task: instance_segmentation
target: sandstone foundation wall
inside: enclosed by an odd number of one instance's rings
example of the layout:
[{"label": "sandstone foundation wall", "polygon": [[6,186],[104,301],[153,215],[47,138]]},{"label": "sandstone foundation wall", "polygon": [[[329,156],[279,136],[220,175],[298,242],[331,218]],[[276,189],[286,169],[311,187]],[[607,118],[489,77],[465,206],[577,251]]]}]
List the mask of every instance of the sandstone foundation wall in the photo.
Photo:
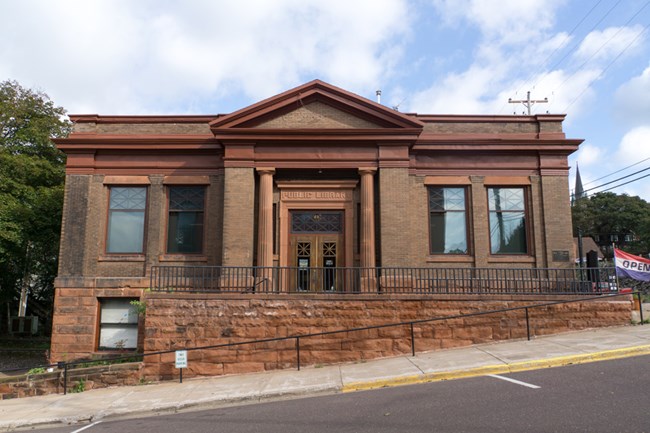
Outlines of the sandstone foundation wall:
[{"label": "sandstone foundation wall", "polygon": [[[135,385],[141,383],[142,363],[137,362],[111,365],[72,369],[68,370],[67,392],[77,392],[114,386]],[[51,394],[62,394],[64,390],[63,386],[64,374],[62,369],[57,371],[0,378],[0,400]]]},{"label": "sandstone foundation wall", "polygon": [[[321,295],[284,295],[280,296],[244,295],[169,294],[151,293],[147,295],[144,344],[145,352],[160,351],[284,337],[466,314],[537,304],[571,297],[467,297],[436,297]],[[300,338],[300,362],[302,366],[346,362],[356,362],[411,352],[410,325],[330,334],[322,336]],[[499,340],[527,338],[525,311],[521,310],[427,323],[414,324],[415,347],[417,352],[457,347]],[[188,352],[189,364],[184,375],[193,376],[231,374],[297,367],[296,338],[285,340]],[[630,324],[632,305],[631,297],[586,301],[529,309],[531,335],[538,336],[582,329]],[[153,379],[176,377],[179,373],[174,367],[174,353],[146,357],[144,376]]]}]

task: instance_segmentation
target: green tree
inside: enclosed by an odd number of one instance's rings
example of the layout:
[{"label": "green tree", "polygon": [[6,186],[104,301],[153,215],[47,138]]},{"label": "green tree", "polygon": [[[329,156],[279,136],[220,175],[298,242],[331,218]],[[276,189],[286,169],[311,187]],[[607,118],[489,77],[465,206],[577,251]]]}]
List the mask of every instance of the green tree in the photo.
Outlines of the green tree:
[{"label": "green tree", "polygon": [[[578,227],[582,230],[583,236],[600,236],[619,235],[618,245],[624,246],[627,252],[647,256],[650,251],[650,204],[637,196],[630,196],[626,194],[617,194],[609,192],[595,194],[589,197],[580,199],[575,202],[572,210],[574,234],[577,236]],[[634,240],[626,242],[622,237],[626,235],[632,235]]]},{"label": "green tree", "polygon": [[56,106],[45,93],[24,88],[14,81],[0,82],[0,302],[9,304],[14,315],[17,310],[21,287],[24,282],[30,287],[30,301],[27,308],[43,318],[49,313],[53,296],[53,282],[56,272],[61,221],[65,172],[65,155],[56,148],[50,138],[68,136],[72,125],[65,117],[65,109]]}]

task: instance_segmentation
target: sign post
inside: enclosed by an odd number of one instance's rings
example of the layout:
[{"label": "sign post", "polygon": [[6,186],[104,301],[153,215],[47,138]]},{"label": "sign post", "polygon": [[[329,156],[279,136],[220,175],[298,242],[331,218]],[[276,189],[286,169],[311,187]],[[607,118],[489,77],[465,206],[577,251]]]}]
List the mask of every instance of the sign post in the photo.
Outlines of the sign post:
[{"label": "sign post", "polygon": [[180,369],[180,383],[182,383],[182,376],[183,368],[187,368],[188,363],[187,354],[187,350],[177,350],[175,353],[175,367],[179,369]]}]

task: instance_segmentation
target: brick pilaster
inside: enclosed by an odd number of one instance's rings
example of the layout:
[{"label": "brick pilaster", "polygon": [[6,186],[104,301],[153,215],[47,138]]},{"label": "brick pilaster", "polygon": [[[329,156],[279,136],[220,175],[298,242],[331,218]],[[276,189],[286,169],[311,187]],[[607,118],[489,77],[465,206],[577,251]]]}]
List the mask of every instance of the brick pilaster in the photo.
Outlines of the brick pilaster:
[{"label": "brick pilaster", "polygon": [[380,168],[379,173],[380,229],[380,244],[382,261],[381,266],[388,266],[407,267],[412,265],[411,245],[407,234],[410,226],[409,179],[408,168]]},{"label": "brick pilaster", "polygon": [[64,207],[63,210],[58,276],[78,276],[83,275],[84,253],[84,249],[78,247],[84,245],[86,236],[87,228],[86,220],[88,208],[89,192],[91,177],[90,175],[66,175]]},{"label": "brick pilaster", "polygon": [[490,239],[487,194],[483,176],[470,176],[471,186],[471,207],[472,214],[471,218],[472,230],[472,235],[470,238],[473,243],[472,248],[475,261],[474,266],[479,267],[488,267],[488,259],[490,252]]},{"label": "brick pilaster", "polygon": [[223,266],[253,266],[254,237],[254,195],[255,185],[253,168],[246,168],[226,167],[224,179],[223,232]]},{"label": "brick pilaster", "polygon": [[[570,194],[567,176],[551,176],[547,175],[541,177],[541,188],[544,217],[543,223],[545,228],[546,259],[549,267],[573,267],[575,256],[573,246],[573,239],[572,222],[570,204]],[[553,250],[558,251],[569,251],[569,261],[557,262],[553,261]]]}]

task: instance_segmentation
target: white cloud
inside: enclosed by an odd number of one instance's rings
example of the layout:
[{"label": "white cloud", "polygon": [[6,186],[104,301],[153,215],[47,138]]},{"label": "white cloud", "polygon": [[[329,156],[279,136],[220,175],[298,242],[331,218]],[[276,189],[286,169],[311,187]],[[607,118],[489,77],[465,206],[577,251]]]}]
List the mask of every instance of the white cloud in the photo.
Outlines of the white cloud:
[{"label": "white cloud", "polygon": [[[27,86],[45,88],[56,101],[72,112],[117,112],[121,113],[176,112],[194,109],[193,102],[241,94],[255,101],[316,77],[364,94],[375,90],[384,77],[389,76],[402,55],[403,40],[408,36],[410,24],[406,0],[326,1],[276,0],[272,2],[260,0],[230,1],[197,0],[181,2],[110,0],[67,0],[58,2],[26,0],[3,4],[3,20],[10,24],[0,27],[0,73]],[[241,107],[217,108],[223,112]]]},{"label": "white cloud", "polygon": [[618,119],[628,124],[638,125],[643,124],[650,125],[650,65],[640,75],[633,78],[619,87],[615,94],[615,114]]},{"label": "white cloud", "polygon": [[[580,165],[582,169],[590,172],[602,168],[603,154],[604,156],[605,151],[601,148],[588,143],[585,143],[581,145],[579,150],[575,156]],[[582,172],[583,181],[585,180],[585,176]]]},{"label": "white cloud", "polygon": [[432,0],[434,5],[446,23],[450,25],[457,25],[465,21],[478,27],[485,36],[490,39],[496,39],[503,43],[519,45],[524,44],[531,39],[535,39],[539,34],[553,25],[555,17],[555,9],[565,1],[563,0]]},{"label": "white cloud", "polygon": [[629,164],[639,161],[646,158],[650,158],[650,126],[642,126],[634,128],[625,134],[622,139],[618,148],[617,156],[620,161]]},{"label": "white cloud", "polygon": [[[650,173],[647,170],[632,176],[633,173],[650,168],[650,138],[650,125],[631,129],[624,135],[618,143],[610,147],[594,145],[590,143],[583,143],[578,151],[570,157],[571,172],[570,187],[573,188],[575,184],[575,166],[578,162],[584,189],[597,188],[586,193],[590,195],[612,188],[610,191],[617,194],[627,194],[631,196],[639,196],[650,203],[650,178],[637,179]],[[617,186],[630,181],[634,182],[618,187]],[[626,176],[631,176],[625,179],[615,180]]]},{"label": "white cloud", "polygon": [[[498,1],[472,0],[431,0],[444,22],[452,26],[464,24],[476,27],[480,33],[480,44],[472,64],[462,71],[451,72],[433,82],[430,87],[420,90],[412,99],[410,111],[441,113],[494,113],[501,114],[526,111],[525,105],[508,105],[508,99],[521,100],[526,98],[526,92],[531,91],[531,99],[549,99],[548,104],[536,104],[532,110],[533,114],[547,112],[569,114],[566,121],[568,125],[580,116],[593,110],[596,96],[595,83],[600,80],[604,65],[602,61],[614,59],[639,33],[641,26],[614,28],[591,32],[582,40],[576,53],[565,53],[568,44],[574,37],[552,28],[564,1],[518,0]],[[581,61],[582,56],[592,56],[602,62],[585,63],[579,67],[566,63],[566,59]],[[641,43],[639,38],[634,45]]]},{"label": "white cloud", "polygon": [[[618,194],[627,194],[633,196],[639,196],[645,200],[650,202],[650,182],[647,178],[635,180],[650,173],[646,171],[634,175],[631,174],[650,167],[650,161],[645,160],[650,157],[650,126],[642,126],[630,130],[625,134],[617,145],[612,148],[608,149],[587,143],[581,145],[579,151],[570,158],[579,163],[581,175],[585,190],[605,185],[587,193],[591,195],[612,188],[611,192]],[[572,170],[571,188],[574,184],[575,174]],[[629,175],[633,175],[625,179],[615,180]],[[615,187],[630,181],[634,181],[626,185]],[[609,182],[613,183],[604,185]]]},{"label": "white cloud", "polygon": [[453,114],[486,113],[492,111],[498,101],[484,101],[483,99],[487,94],[491,94],[490,90],[502,76],[503,70],[499,71],[497,67],[483,67],[475,65],[461,73],[448,74],[443,80],[416,94],[409,101],[409,111],[432,114]]},{"label": "white cloud", "polygon": [[[620,166],[628,166],[637,162],[650,158],[650,126],[640,126],[632,129],[624,135],[618,147],[615,158]],[[647,200],[650,200],[650,184],[649,177],[641,180],[633,182],[620,188],[615,189],[614,192],[621,193],[627,193],[630,195],[638,195]],[[629,169],[625,171],[622,175],[630,174],[648,167],[650,167],[650,163],[647,161]],[[629,181],[641,177],[650,173],[644,172],[624,180],[623,182]]]},{"label": "white cloud", "polygon": [[[444,79],[417,93],[411,100],[410,110],[422,113],[445,113],[466,114],[477,113],[492,114],[496,113],[505,114],[526,112],[526,107],[521,104],[509,104],[507,99],[522,100],[527,98],[527,89],[531,89],[531,99],[538,100],[548,98],[548,103],[535,104],[531,110],[532,114],[545,112],[569,114],[565,122],[570,123],[577,114],[589,108],[595,96],[592,86],[601,74],[601,69],[586,69],[575,72],[560,70],[538,73],[528,77],[512,80],[512,70],[518,67],[519,61],[516,56],[507,57],[496,52],[484,62],[476,62],[467,70],[457,73],[449,73]],[[530,83],[537,83],[533,88]]]},{"label": "white cloud", "polygon": [[610,59],[629,49],[633,49],[641,44],[643,38],[639,37],[644,28],[640,25],[636,25],[632,27],[610,27],[603,30],[597,30],[590,33],[585,37],[576,51],[575,56],[579,59],[587,60],[591,59],[596,60]]},{"label": "white cloud", "polygon": [[541,108],[553,113],[559,113],[568,114],[567,122],[571,122],[573,117],[587,110],[592,110],[591,104],[595,97],[595,92],[593,88],[594,83],[599,79],[602,70],[598,69],[585,69],[572,73],[562,70],[553,71],[545,75],[543,79],[536,88],[537,94],[541,97],[542,95],[549,98],[549,103]]}]

